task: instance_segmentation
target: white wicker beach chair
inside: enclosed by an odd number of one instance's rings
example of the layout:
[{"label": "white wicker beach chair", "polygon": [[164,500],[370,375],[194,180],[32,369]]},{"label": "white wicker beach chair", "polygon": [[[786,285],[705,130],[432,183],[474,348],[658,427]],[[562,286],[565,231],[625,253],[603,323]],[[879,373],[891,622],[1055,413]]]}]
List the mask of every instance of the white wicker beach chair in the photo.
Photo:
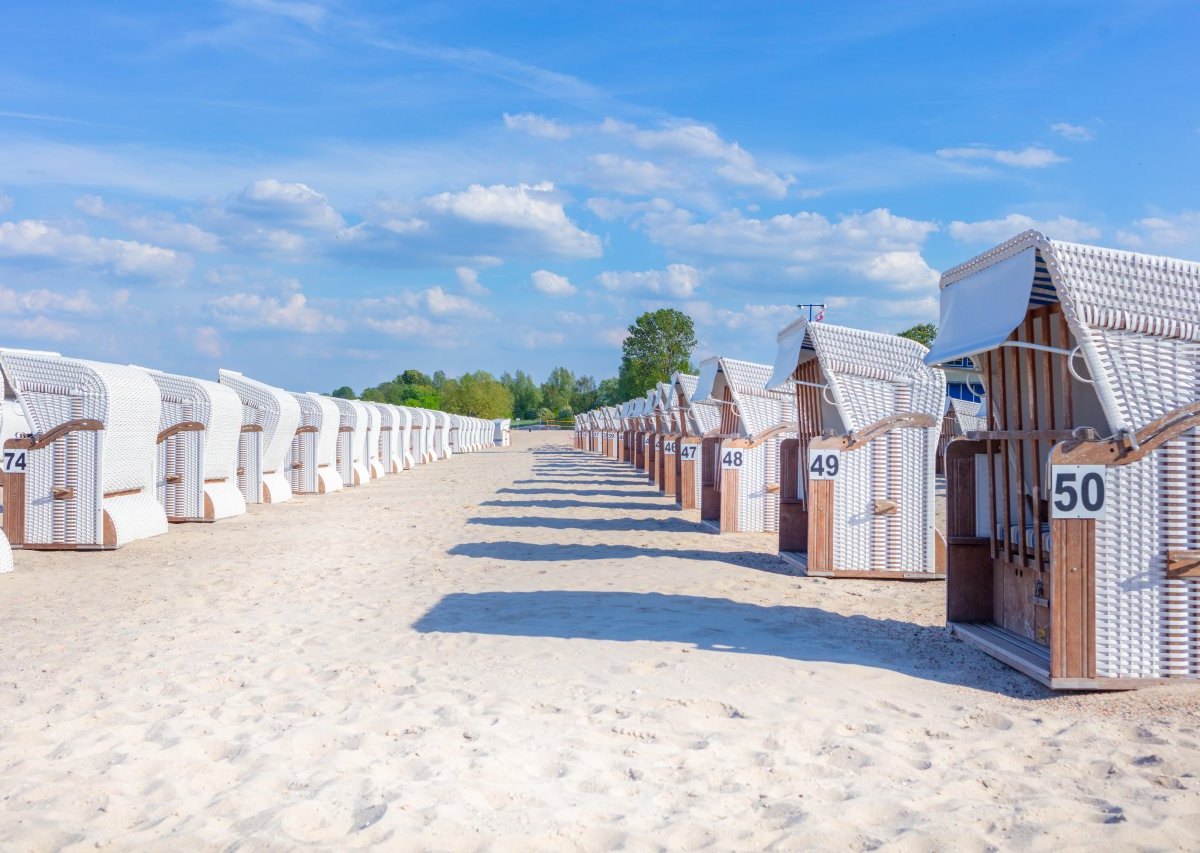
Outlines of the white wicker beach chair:
[{"label": "white wicker beach chair", "polygon": [[716,434],[704,439],[701,446],[703,483],[701,503],[701,520],[722,532],[774,532],[778,530],[780,477],[779,450],[781,440],[795,436],[796,422],[795,403],[790,393],[766,390],[766,383],[771,374],[771,366],[714,356],[702,363],[695,398],[716,402],[720,407],[720,425]]},{"label": "white wicker beach chair", "polygon": [[339,410],[340,422],[337,455],[337,469],[346,487],[366,485],[371,478],[366,462],[365,455],[369,425],[369,416],[365,404],[355,401],[330,397]]},{"label": "white wicker beach chair", "polygon": [[[434,451],[435,438],[434,431],[434,418],[431,410],[420,408],[415,410],[420,420],[417,444],[420,450],[419,461],[423,464],[428,464],[436,461],[436,455]],[[414,424],[414,430],[418,425]]]},{"label": "white wicker beach chair", "polygon": [[332,399],[314,392],[292,394],[300,407],[301,419],[292,443],[289,470],[289,480],[292,490],[297,493],[318,494],[331,493],[343,489],[344,484],[337,466],[337,453],[341,422],[340,411]]},{"label": "white wicker beach chair", "polygon": [[375,402],[366,404],[379,411],[381,423],[378,435],[378,456],[384,472],[388,474],[398,473],[404,469],[404,423],[405,416],[398,407],[388,404]]},{"label": "white wicker beach chair", "polygon": [[382,478],[385,472],[380,454],[380,434],[382,426],[382,414],[378,407],[370,403],[362,402],[360,411],[366,418],[366,433],[364,437],[363,456],[364,464],[368,471],[370,479]]},{"label": "white wicker beach chair", "polygon": [[238,470],[239,486],[247,503],[283,503],[292,497],[287,473],[291,460],[291,446],[300,422],[300,405],[291,393],[249,378],[237,372],[223,369],[219,371],[219,383],[230,387],[240,398],[242,405],[242,432],[240,437]]},{"label": "white wicker beach chair", "polygon": [[1056,241],[1030,230],[942,275],[940,332],[926,360],[931,364],[970,356],[981,369],[989,406],[987,427],[950,442],[947,452],[947,617],[954,633],[1056,689],[1122,689],[1164,678],[1200,678],[1200,396],[1200,263]]},{"label": "white wicker beach chair", "polygon": [[924,364],[925,346],[906,338],[799,319],[778,333],[778,357],[767,387],[793,392],[798,412],[798,438],[782,443],[780,553],[806,574],[830,577],[864,577],[888,579],[930,579],[944,577],[943,543],[935,528],[935,463],[945,389],[945,374]]},{"label": "white wicker beach chair", "polygon": [[167,532],[166,514],[155,495],[154,479],[159,403],[158,386],[143,372],[134,368],[62,357],[55,353],[0,348],[0,369],[17,397],[31,428],[31,437],[8,439],[4,447],[4,531],[12,547],[39,549],[108,549]]},{"label": "white wicker beach chair", "polygon": [[403,406],[397,406],[401,421],[401,456],[404,470],[410,470],[422,462],[420,449],[418,445],[418,438],[421,434],[419,413],[414,408]]},{"label": "white wicker beach chair", "polygon": [[234,391],[216,382],[143,369],[157,385],[160,395],[160,410],[155,494],[171,522],[209,522],[246,513],[246,501],[238,486],[238,450],[242,421],[241,401]]},{"label": "white wicker beach chair", "polygon": [[454,414],[447,414],[447,442],[450,455],[467,453],[468,429],[465,417]]}]

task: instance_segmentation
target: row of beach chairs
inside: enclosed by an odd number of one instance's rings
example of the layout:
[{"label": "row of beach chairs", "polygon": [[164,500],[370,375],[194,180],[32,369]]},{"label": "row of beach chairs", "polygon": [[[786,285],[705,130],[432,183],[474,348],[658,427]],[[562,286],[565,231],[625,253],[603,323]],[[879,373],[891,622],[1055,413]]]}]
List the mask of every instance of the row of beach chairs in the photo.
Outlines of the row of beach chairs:
[{"label": "row of beach chairs", "polygon": [[[931,349],[895,336],[800,320],[780,331],[774,366],[717,357],[701,363],[699,376],[676,374],[640,399],[582,414],[576,421],[576,446],[646,470],[649,480],[715,532],[768,533],[800,573],[825,577],[946,580],[948,624],[955,635],[1056,689],[1125,689],[1177,678],[1200,678],[1200,331],[1200,263],[1057,241],[1029,230],[942,275],[940,332]],[[947,400],[941,364],[963,364],[974,364],[982,400]],[[945,506],[938,508],[939,471],[944,471]]]},{"label": "row of beach chairs", "polygon": [[71,358],[52,352],[0,349],[5,394],[0,409],[0,443],[2,447],[3,535],[0,539],[0,572],[12,570],[11,548],[50,550],[94,550],[118,548],[136,540],[166,533],[169,523],[211,522],[245,513],[247,504],[285,502],[295,494],[325,494],[455,455],[507,444],[510,424],[425,409],[290,392],[224,369],[216,382],[147,369]]}]

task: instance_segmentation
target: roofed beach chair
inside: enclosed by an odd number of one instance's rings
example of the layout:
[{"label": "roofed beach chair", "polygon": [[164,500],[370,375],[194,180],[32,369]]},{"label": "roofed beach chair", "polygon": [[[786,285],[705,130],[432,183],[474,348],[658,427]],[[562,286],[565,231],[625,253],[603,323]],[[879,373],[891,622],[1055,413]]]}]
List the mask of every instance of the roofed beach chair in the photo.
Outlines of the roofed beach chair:
[{"label": "roofed beach chair", "polygon": [[451,454],[462,454],[468,452],[469,430],[467,420],[464,416],[453,414],[448,414],[447,441]]},{"label": "roofed beach chair", "polygon": [[790,392],[766,390],[766,385],[771,373],[771,366],[714,356],[702,363],[695,396],[716,402],[719,406],[720,424],[717,433],[703,440],[701,521],[721,532],[776,532],[779,525],[780,441],[795,436],[796,422],[795,402]]},{"label": "roofed beach chair", "polygon": [[329,397],[339,410],[339,432],[336,461],[338,473],[347,487],[365,485],[371,478],[367,465],[365,456],[369,426],[369,415],[365,404],[358,401]]},{"label": "roofed beach chair", "polygon": [[798,437],[784,442],[781,449],[781,515],[779,543],[780,554],[806,575],[890,579],[935,579],[944,577],[944,544],[935,527],[935,464],[941,414],[945,396],[945,374],[923,363],[927,348],[907,338],[800,319],[778,334],[778,356],[768,387],[793,393],[798,415]]},{"label": "roofed beach chair", "polygon": [[699,493],[696,476],[701,436],[696,428],[691,402],[697,386],[698,376],[678,371],[672,375],[670,381],[674,401],[673,424],[675,431],[674,446],[674,495],[676,502],[684,509],[694,509],[698,507]]},{"label": "roofed beach chair", "polygon": [[219,382],[237,392],[242,404],[242,422],[238,456],[238,485],[248,504],[285,502],[292,497],[287,473],[291,460],[291,446],[300,422],[300,406],[291,393],[246,377],[238,372],[222,369],[219,373]]},{"label": "roofed beach chair", "polygon": [[[19,402],[14,399],[0,399],[0,463],[0,472],[8,467],[15,459],[16,454],[6,457],[3,450],[5,442],[9,439],[23,438],[29,435],[30,427]],[[11,546],[0,527],[0,573],[12,571],[13,563]],[[0,475],[0,489],[4,479]],[[0,504],[0,514],[4,509]],[[0,380],[0,388],[4,384]]]},{"label": "roofed beach chair", "polygon": [[382,414],[378,407],[370,403],[355,400],[361,404],[360,412],[366,417],[366,431],[362,453],[365,466],[368,470],[370,479],[381,478],[385,473],[380,452],[380,434],[382,426]]},{"label": "roofed beach chair", "polygon": [[1167,679],[1200,677],[1200,308],[1200,263],[1051,240],[1030,230],[942,274],[940,331],[926,360],[931,363],[971,356],[981,370],[989,410],[987,427],[951,441],[947,449],[947,617],[953,633],[1055,689],[1124,689]]},{"label": "roofed beach chair", "polygon": [[234,391],[216,382],[143,369],[156,384],[160,394],[160,409],[156,477],[156,497],[163,506],[170,522],[209,522],[246,513],[246,501],[238,486],[238,450],[242,421],[241,401]]},{"label": "roofed beach chair", "polygon": [[681,434],[677,420],[677,406],[674,384],[670,382],[659,383],[658,406],[658,449],[657,482],[660,491],[674,499],[676,490],[677,468],[677,447]]},{"label": "roofed beach chair", "polygon": [[410,470],[420,463],[420,452],[416,445],[416,437],[420,435],[419,425],[421,421],[416,410],[406,406],[397,406],[401,421],[401,437],[400,441],[401,457],[404,470]]},{"label": "roofed beach chair", "polygon": [[422,462],[427,464],[436,461],[437,457],[435,451],[435,421],[432,411],[423,408],[417,410],[421,420],[420,442]]},{"label": "roofed beach chair", "polygon": [[294,493],[323,494],[341,490],[344,484],[337,466],[337,451],[341,422],[340,411],[332,399],[314,392],[292,394],[300,407],[301,419],[292,442],[289,469],[289,482]]},{"label": "roofed beach chair", "polygon": [[381,422],[378,434],[378,456],[385,474],[394,474],[404,470],[404,435],[405,429],[403,423],[405,416],[397,406],[384,403],[373,402],[366,404],[379,412]]},{"label": "roofed beach chair", "polygon": [[964,435],[968,432],[986,429],[986,400],[971,401],[947,396],[945,400],[945,411],[942,418],[937,453],[937,476],[944,476],[945,472],[944,466],[945,452],[949,443],[953,438]]},{"label": "roofed beach chair", "polygon": [[167,532],[167,515],[155,495],[155,468],[160,404],[158,387],[144,372],[135,368],[62,357],[56,353],[0,348],[0,367],[28,419],[31,435],[6,439],[3,446],[4,532],[12,547],[36,549],[109,549]]}]

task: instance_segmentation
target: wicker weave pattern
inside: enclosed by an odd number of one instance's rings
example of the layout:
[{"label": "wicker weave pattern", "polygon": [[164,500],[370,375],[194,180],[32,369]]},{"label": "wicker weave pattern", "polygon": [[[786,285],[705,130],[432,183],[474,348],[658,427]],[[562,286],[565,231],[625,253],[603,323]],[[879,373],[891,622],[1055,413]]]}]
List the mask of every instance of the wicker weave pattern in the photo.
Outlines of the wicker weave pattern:
[{"label": "wicker weave pattern", "polygon": [[[185,421],[197,421],[205,425],[203,432],[182,432],[158,444],[157,496],[171,518],[205,518],[205,496],[212,508],[212,517],[216,519],[240,515],[246,511],[245,501],[237,487],[237,457],[241,423],[241,402],[232,390],[214,382],[147,370],[160,392],[160,430]],[[168,481],[168,473],[182,475],[182,480],[176,484]]]},{"label": "wicker weave pattern", "polygon": [[309,392],[293,394],[301,409],[301,426],[317,428],[317,433],[305,432],[298,433],[293,439],[289,472],[289,481],[294,491],[302,493],[328,493],[340,490],[344,485],[336,464],[340,417],[339,409],[330,399],[318,394]]},{"label": "wicker weave pattern", "polygon": [[[116,532],[117,545],[166,532],[166,515],[154,492],[158,426],[159,392],[153,381],[139,369],[66,358],[50,353],[0,349],[0,364],[35,432],[43,433],[58,425],[77,418],[93,418],[104,422],[104,431],[71,433],[45,449],[30,452],[26,480],[26,541],[31,544],[102,545],[103,539],[102,513],[107,512]],[[52,491],[58,486],[74,490],[73,500],[54,500]],[[138,489],[136,493],[103,499],[105,493]]]},{"label": "wicker weave pattern", "polygon": [[347,487],[361,485],[369,481],[370,475],[364,460],[368,430],[368,418],[365,405],[354,401],[337,398],[328,398],[336,405],[339,415],[340,431],[338,435],[337,466],[339,474]]},{"label": "wicker weave pattern", "polygon": [[363,449],[363,460],[371,478],[378,478],[383,476],[384,472],[380,455],[380,434],[382,423],[382,414],[375,405],[359,401],[360,416],[365,418],[366,430]]},{"label": "wicker weave pattern", "polygon": [[[241,399],[243,410],[242,423],[261,426],[261,456],[262,488],[270,493],[270,503],[281,503],[291,498],[291,491],[285,473],[290,457],[292,440],[299,425],[300,413],[299,405],[290,393],[248,378],[233,371],[219,370],[220,383],[231,388]],[[247,495],[247,502],[262,502],[262,497],[254,500]],[[246,447],[240,453],[246,457]]]}]

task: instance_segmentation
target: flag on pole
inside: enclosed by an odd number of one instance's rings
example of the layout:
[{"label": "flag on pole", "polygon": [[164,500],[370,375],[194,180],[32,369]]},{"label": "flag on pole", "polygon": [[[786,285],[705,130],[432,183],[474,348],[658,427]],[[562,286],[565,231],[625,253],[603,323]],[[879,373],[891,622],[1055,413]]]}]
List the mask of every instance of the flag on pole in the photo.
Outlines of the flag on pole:
[{"label": "flag on pole", "polygon": [[822,306],[818,311],[814,319],[814,322],[819,322],[823,321],[825,310],[826,309]]}]

